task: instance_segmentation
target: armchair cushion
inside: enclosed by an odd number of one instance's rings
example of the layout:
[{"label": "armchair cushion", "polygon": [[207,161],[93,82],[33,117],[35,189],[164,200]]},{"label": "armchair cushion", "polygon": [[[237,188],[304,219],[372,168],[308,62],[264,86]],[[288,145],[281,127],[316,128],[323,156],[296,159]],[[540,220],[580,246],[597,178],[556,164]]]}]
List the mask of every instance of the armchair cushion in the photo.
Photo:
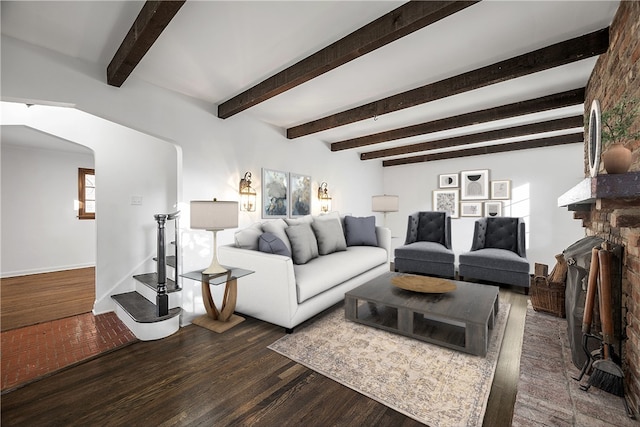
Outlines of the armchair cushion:
[{"label": "armchair cushion", "polygon": [[445,215],[439,212],[420,212],[417,231],[417,241],[434,242],[443,245],[445,244]]},{"label": "armchair cushion", "polygon": [[504,249],[516,253],[518,252],[518,218],[502,217],[496,217],[486,222],[486,228],[484,248]]},{"label": "armchair cushion", "polygon": [[395,249],[395,257],[405,259],[425,261],[447,263],[454,263],[455,256],[453,252],[441,244],[435,242],[419,241]]},{"label": "armchair cushion", "polygon": [[508,250],[491,248],[487,248],[460,254],[459,259],[460,264],[489,269],[503,270],[507,271],[520,272],[528,274],[530,267],[527,259],[521,257],[514,252]]}]

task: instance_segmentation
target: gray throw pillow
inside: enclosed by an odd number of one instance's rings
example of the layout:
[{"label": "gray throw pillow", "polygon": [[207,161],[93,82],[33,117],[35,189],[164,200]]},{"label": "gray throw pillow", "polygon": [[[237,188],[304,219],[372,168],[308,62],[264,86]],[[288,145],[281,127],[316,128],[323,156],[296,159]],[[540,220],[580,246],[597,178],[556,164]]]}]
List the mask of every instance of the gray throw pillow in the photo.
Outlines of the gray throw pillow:
[{"label": "gray throw pillow", "polygon": [[258,250],[258,240],[263,232],[261,223],[257,222],[246,228],[238,231],[234,234],[235,241],[236,247],[244,249]]},{"label": "gray throw pillow", "polygon": [[258,241],[259,246],[259,250],[262,252],[281,255],[291,257],[291,252],[286,246],[282,240],[273,234],[268,232],[261,235]]},{"label": "gray throw pillow", "polygon": [[295,225],[299,225],[305,223],[310,224],[313,220],[313,219],[312,215],[306,215],[299,218],[285,218],[284,221],[290,226]]},{"label": "gray throw pillow", "polygon": [[339,219],[329,219],[327,220],[314,220],[311,224],[317,240],[318,246],[319,255],[326,255],[338,251],[345,251],[347,247],[343,230]]},{"label": "gray throw pillow", "polygon": [[304,264],[311,260],[319,256],[317,240],[311,228],[310,224],[302,224],[291,226],[285,229],[291,244],[292,252],[292,256],[294,264]]},{"label": "gray throw pillow", "polygon": [[347,246],[378,246],[375,224],[375,216],[363,217],[359,217],[345,216],[345,229]]},{"label": "gray throw pillow", "polygon": [[288,237],[285,230],[288,226],[283,219],[275,219],[277,220],[268,221],[264,222],[262,226],[264,232],[268,232],[273,234],[277,237],[281,239],[287,248],[292,251],[291,245]]}]

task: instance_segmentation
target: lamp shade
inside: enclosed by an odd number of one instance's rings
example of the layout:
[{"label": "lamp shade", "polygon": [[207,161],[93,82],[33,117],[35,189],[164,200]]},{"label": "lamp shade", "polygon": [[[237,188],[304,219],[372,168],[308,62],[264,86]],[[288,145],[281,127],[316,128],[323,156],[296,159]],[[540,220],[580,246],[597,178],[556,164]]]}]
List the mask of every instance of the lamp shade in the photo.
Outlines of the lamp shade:
[{"label": "lamp shade", "polygon": [[392,195],[379,195],[375,196],[372,196],[372,212],[397,212],[399,209],[399,197]]},{"label": "lamp shade", "polygon": [[192,229],[220,230],[238,227],[238,202],[234,201],[217,201],[216,199],[207,201],[190,201],[190,225]]}]

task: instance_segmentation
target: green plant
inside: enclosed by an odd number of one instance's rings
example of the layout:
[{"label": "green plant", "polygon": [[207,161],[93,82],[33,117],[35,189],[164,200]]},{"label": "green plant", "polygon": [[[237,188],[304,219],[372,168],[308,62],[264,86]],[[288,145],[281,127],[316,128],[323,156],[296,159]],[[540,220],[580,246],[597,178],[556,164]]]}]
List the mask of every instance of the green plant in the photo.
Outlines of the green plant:
[{"label": "green plant", "polygon": [[640,111],[640,102],[636,99],[632,99],[624,97],[612,108],[603,112],[601,116],[602,128],[601,138],[603,143],[622,143],[640,138],[640,131],[636,132],[629,131]]}]

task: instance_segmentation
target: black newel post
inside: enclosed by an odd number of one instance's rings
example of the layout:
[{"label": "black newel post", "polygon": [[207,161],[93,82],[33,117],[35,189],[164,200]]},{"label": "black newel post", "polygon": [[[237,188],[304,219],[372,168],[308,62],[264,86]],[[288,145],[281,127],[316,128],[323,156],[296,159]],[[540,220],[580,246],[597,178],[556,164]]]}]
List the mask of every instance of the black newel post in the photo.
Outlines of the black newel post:
[{"label": "black newel post", "polygon": [[167,214],[157,214],[153,216],[156,220],[158,225],[157,232],[157,274],[158,278],[156,302],[156,313],[158,317],[167,315],[169,311],[168,306],[168,296],[166,290],[166,270],[165,237],[165,222],[167,218]]}]

